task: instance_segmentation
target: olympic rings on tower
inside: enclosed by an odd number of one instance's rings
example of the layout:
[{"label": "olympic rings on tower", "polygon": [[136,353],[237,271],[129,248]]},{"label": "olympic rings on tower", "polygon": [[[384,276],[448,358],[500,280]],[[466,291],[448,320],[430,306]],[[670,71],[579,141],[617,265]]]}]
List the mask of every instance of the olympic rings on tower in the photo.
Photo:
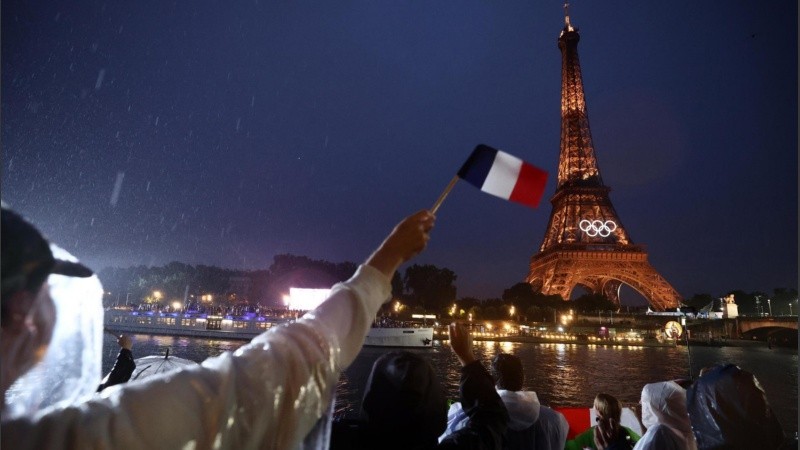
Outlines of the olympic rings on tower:
[{"label": "olympic rings on tower", "polygon": [[603,237],[608,237],[617,228],[617,224],[610,220],[605,221],[597,220],[592,221],[585,219],[579,222],[579,228],[590,237],[594,237],[598,236]]}]

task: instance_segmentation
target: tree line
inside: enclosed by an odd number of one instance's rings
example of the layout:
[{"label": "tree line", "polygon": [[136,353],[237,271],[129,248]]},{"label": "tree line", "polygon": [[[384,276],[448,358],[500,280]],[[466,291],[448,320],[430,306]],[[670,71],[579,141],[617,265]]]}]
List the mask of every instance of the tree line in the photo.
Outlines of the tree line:
[{"label": "tree line", "polygon": [[[99,274],[106,291],[104,305],[152,303],[170,304],[174,301],[200,302],[207,301],[216,306],[232,306],[238,304],[259,305],[269,307],[283,307],[282,299],[290,287],[313,288],[330,288],[333,284],[348,279],[357,270],[357,264],[348,261],[337,263],[289,254],[275,255],[270,266],[264,270],[236,270],[204,265],[193,265],[177,262],[155,267],[139,266],[124,268],[104,268]],[[533,291],[530,284],[521,282],[504,289],[500,297],[485,299],[467,297],[457,298],[457,275],[450,269],[428,264],[414,264],[396,273],[391,283],[393,296],[406,313],[422,313],[435,314],[445,317],[483,319],[522,319],[528,321],[554,321],[556,316],[568,310],[583,314],[593,314],[618,310],[617,306],[601,294],[586,294],[567,302],[558,295],[547,295]],[[698,310],[710,304],[718,307],[720,298],[733,293],[741,315],[767,314],[771,305],[773,315],[785,315],[790,313],[797,314],[797,290],[793,288],[775,288],[772,293],[731,291],[716,297],[709,294],[697,294],[685,300],[685,304]],[[386,305],[384,313],[396,313],[397,305]]]}]

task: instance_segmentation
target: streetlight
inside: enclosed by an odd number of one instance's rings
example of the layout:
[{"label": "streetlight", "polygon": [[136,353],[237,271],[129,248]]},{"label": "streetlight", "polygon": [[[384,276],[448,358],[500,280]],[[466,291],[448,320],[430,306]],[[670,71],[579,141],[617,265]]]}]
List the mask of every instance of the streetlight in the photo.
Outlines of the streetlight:
[{"label": "streetlight", "polygon": [[767,299],[768,306],[769,312],[769,316],[772,317],[771,303],[771,299]]}]

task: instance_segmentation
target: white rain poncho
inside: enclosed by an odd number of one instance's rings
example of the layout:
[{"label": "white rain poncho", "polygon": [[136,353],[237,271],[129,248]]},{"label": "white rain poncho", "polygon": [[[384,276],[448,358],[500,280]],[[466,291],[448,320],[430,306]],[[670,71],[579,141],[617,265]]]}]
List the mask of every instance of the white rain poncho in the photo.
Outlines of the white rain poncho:
[{"label": "white rain poncho", "polygon": [[373,267],[361,266],[351,279],[334,287],[328,300],[296,322],[271,329],[235,352],[208,359],[198,366],[134,383],[113,386],[92,399],[79,405],[47,411],[34,417],[2,422],[2,448],[43,449],[67,448],[182,449],[228,448],[233,449],[265,448],[270,449],[327,448],[327,420],[340,370],[348,366],[358,354],[373,318],[382,303],[389,298],[390,286],[388,278]]},{"label": "white rain poncho", "polygon": [[[102,298],[103,290],[97,277],[79,278],[52,274],[48,278],[49,292],[56,311],[56,319],[52,339],[43,359],[29,371],[14,382],[6,393],[5,400],[6,408],[3,412],[3,420],[23,416],[29,417],[52,405],[65,406],[83,401],[86,397],[95,393],[101,377],[103,318]],[[77,262],[76,258],[54,244],[49,244],[53,255],[57,259]]]},{"label": "white rain poncho", "polygon": [[652,383],[644,386],[641,397],[642,415],[642,423],[648,430],[637,443],[633,450],[696,450],[697,446],[692,431],[686,406],[686,391],[679,385],[671,380],[666,382]]}]

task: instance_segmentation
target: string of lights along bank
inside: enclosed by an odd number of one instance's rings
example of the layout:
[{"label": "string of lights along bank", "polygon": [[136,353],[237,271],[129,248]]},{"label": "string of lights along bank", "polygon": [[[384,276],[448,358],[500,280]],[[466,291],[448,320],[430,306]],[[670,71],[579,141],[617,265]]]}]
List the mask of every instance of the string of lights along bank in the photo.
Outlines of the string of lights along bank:
[{"label": "string of lights along bank", "polygon": [[582,286],[591,293],[602,294],[619,306],[619,295],[621,284],[626,284],[644,296],[655,311],[678,307],[681,299],[677,291],[651,266],[645,249],[633,243],[618,217],[609,197],[610,188],[603,184],[597,163],[590,130],[577,47],[580,38],[578,29],[571,25],[568,8],[565,4],[565,25],[558,39],[558,45],[562,54],[561,116],[560,154],[556,192],[551,200],[552,209],[545,235],[538,253],[532,256],[529,274],[525,281],[531,284],[534,290],[550,295],[558,294],[567,300],[576,286]]}]

